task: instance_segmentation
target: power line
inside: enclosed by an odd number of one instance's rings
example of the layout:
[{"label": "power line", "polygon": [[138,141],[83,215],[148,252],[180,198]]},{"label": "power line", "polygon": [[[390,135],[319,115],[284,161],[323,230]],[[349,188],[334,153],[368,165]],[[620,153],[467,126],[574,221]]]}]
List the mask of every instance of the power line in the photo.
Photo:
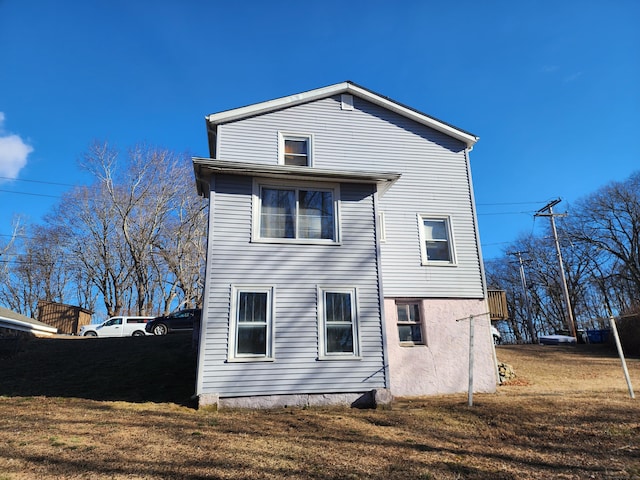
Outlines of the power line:
[{"label": "power line", "polygon": [[530,215],[535,212],[533,211],[519,211],[515,212],[499,212],[481,213],[477,213],[478,216],[499,215],[516,215],[523,214]]},{"label": "power line", "polygon": [[18,191],[4,190],[0,189],[0,192],[16,194],[34,196],[44,197],[55,198],[61,198],[61,196],[59,195],[51,195],[35,193],[23,192]]},{"label": "power line", "polygon": [[529,201],[525,202],[513,202],[491,203],[477,203],[476,206],[500,206],[519,205],[524,205],[531,204],[531,205],[543,203],[545,201]]},{"label": "power line", "polygon": [[64,186],[68,186],[73,187],[78,185],[75,184],[71,184],[55,182],[46,181],[38,180],[24,179],[8,177],[0,176],[0,179],[13,181],[17,181],[33,183],[45,184],[54,185]]}]

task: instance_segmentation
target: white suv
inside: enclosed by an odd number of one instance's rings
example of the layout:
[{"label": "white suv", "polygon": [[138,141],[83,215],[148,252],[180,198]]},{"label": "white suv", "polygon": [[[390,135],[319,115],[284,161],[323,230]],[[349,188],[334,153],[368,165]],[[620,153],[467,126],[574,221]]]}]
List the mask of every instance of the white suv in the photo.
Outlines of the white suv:
[{"label": "white suv", "polygon": [[137,316],[118,316],[109,319],[101,324],[91,324],[82,326],[79,332],[79,336],[106,337],[144,336],[149,334],[145,330],[146,323],[155,317]]}]

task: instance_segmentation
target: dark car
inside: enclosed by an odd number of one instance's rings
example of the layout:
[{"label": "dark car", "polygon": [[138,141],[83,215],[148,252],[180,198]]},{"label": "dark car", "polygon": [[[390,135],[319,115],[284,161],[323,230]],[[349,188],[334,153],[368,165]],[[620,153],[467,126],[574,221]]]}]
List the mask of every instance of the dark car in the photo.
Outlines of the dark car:
[{"label": "dark car", "polygon": [[177,311],[165,316],[157,317],[147,323],[145,329],[146,331],[155,335],[165,335],[169,333],[185,331],[184,332],[193,330],[196,322],[200,322],[201,314],[201,309],[186,309],[184,310]]}]

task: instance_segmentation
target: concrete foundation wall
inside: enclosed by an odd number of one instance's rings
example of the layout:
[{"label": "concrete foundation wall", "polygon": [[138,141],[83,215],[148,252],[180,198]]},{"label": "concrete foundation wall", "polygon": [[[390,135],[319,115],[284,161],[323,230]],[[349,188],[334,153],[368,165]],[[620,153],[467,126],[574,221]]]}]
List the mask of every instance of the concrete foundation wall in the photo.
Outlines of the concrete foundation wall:
[{"label": "concrete foundation wall", "polygon": [[[419,300],[423,322],[423,335],[424,345],[400,346],[397,328],[397,312],[395,299],[385,299],[386,331],[388,346],[390,389],[393,396],[415,396],[460,393],[468,391],[469,337],[469,320],[455,321],[459,319],[488,312],[486,300],[470,299],[425,299]],[[474,319],[474,392],[496,392],[496,376],[489,316],[484,314]]]},{"label": "concrete foundation wall", "polygon": [[373,408],[385,406],[391,403],[392,397],[389,391],[384,389],[377,389],[372,391],[357,393],[312,394],[278,395],[221,398],[216,394],[203,394],[199,396],[199,408],[223,409],[228,408],[241,408],[260,409],[294,407],[335,406],[350,406],[358,408]]}]

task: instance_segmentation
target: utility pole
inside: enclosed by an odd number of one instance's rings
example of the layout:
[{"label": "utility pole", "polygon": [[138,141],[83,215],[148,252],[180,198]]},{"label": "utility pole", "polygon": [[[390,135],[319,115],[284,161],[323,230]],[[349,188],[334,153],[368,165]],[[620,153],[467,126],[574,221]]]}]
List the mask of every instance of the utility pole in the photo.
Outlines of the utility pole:
[{"label": "utility pole", "polygon": [[510,252],[508,254],[517,256],[519,262],[519,266],[520,276],[523,293],[524,302],[527,319],[527,323],[532,343],[537,343],[532,318],[531,308],[530,304],[525,273],[524,268],[524,262],[522,258],[522,253],[525,253],[520,251]]},{"label": "utility pole", "polygon": [[555,221],[555,216],[564,217],[568,214],[554,214],[552,208],[562,200],[559,198],[550,202],[534,214],[534,216],[545,216],[550,218],[552,230],[556,248],[563,291],[567,316],[566,321],[570,334],[577,339],[577,335],[572,310],[565,274],[563,261],[556,228]]}]

